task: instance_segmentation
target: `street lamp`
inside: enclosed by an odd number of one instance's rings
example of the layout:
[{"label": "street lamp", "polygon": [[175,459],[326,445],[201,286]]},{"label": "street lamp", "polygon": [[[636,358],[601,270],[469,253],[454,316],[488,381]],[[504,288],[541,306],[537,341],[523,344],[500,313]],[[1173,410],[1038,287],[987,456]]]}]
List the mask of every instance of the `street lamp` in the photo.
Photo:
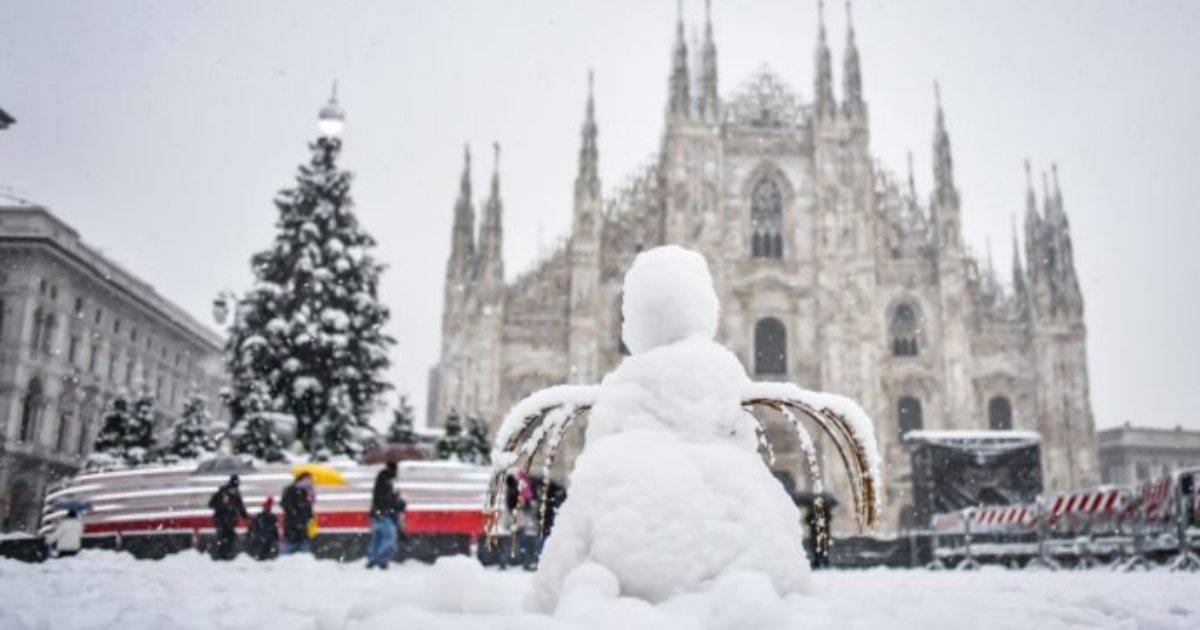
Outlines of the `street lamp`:
[{"label": "street lamp", "polygon": [[212,314],[215,321],[218,325],[224,327],[230,314],[231,309],[231,305],[236,306],[238,303],[238,296],[232,291],[226,290],[221,292],[213,299],[212,310]]},{"label": "street lamp", "polygon": [[334,81],[331,96],[327,104],[320,110],[318,120],[318,127],[323,136],[330,137],[338,137],[344,129],[345,123],[345,115],[343,111],[340,107],[337,100],[337,83]]}]

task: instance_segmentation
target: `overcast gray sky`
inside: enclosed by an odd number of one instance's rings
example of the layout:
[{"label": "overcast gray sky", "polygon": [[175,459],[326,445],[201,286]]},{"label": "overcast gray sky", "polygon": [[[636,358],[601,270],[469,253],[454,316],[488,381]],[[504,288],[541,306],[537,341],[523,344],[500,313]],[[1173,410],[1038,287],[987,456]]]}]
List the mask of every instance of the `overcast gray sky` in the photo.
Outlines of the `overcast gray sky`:
[{"label": "overcast gray sky", "polygon": [[[656,149],[661,129],[675,7],[670,0],[483,2],[0,2],[0,105],[19,121],[0,135],[0,186],[52,209],[91,242],[207,323],[214,293],[249,284],[248,256],[272,239],[273,193],[289,183],[335,76],[348,117],[344,164],[356,173],[354,193],[362,220],[380,242],[380,257],[391,265],[381,290],[393,313],[395,382],[423,406],[427,370],[438,356],[442,281],[463,141],[477,148],[475,187],[482,191],[492,164],[486,147],[495,139],[504,145],[502,170],[508,274],[520,273],[567,228],[587,68],[595,67],[603,181],[610,190]],[[1194,316],[1200,311],[1199,175],[1194,156],[1200,142],[1199,2],[998,2],[987,0],[888,2],[859,0],[853,7],[876,154],[893,170],[902,172],[906,150],[914,151],[919,189],[929,190],[933,79],[940,79],[962,197],[967,240],[981,253],[990,234],[996,261],[1008,270],[1010,215],[1024,208],[1023,157],[1040,169],[1057,159],[1086,302],[1093,405],[1099,427],[1123,423],[1200,428],[1200,341]],[[806,97],[811,96],[815,1],[715,1],[713,9],[723,95],[765,63]],[[839,86],[845,11],[836,1],[826,9]],[[683,9],[691,24],[701,25],[703,2],[687,0]]]}]

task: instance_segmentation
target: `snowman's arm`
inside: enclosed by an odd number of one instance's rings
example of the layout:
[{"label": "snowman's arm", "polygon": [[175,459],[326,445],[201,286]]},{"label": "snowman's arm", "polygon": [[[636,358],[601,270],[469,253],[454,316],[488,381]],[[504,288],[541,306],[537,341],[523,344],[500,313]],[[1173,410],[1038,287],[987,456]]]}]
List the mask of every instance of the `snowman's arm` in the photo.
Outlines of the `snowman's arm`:
[{"label": "snowman's arm", "polygon": [[859,423],[850,421],[843,413],[817,401],[806,400],[802,397],[765,395],[761,391],[751,393],[742,400],[745,408],[764,407],[770,408],[795,419],[794,413],[811,419],[831,439],[849,474],[857,519],[860,527],[875,527],[878,515],[880,491],[877,468],[878,454],[874,446],[874,434],[864,435]]},{"label": "snowman's arm", "polygon": [[518,470],[528,472],[535,459],[547,444],[551,450],[543,455],[548,466],[552,461],[563,434],[574,422],[594,405],[599,388],[593,385],[560,385],[535,392],[518,403],[509,411],[497,432],[493,447],[493,467],[487,502],[488,512],[494,512],[500,508],[500,499],[503,495],[507,475]]}]

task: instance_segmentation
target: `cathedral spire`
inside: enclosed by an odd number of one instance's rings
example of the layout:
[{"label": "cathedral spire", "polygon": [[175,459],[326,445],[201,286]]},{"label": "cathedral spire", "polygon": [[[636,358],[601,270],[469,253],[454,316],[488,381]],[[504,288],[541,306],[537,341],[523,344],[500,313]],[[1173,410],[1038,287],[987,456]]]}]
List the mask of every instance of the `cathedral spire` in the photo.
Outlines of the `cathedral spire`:
[{"label": "cathedral spire", "polygon": [[503,282],[504,268],[502,253],[503,230],[502,223],[502,215],[503,207],[500,195],[499,161],[500,157],[500,146],[498,142],[493,142],[494,160],[494,168],[491,180],[490,193],[486,201],[479,242],[480,247],[479,278],[493,288]]},{"label": "cathedral spire", "polygon": [[705,24],[702,48],[700,76],[700,93],[698,103],[698,110],[701,116],[709,120],[715,121],[718,117],[718,90],[717,53],[713,33],[711,14],[711,0],[705,0]]},{"label": "cathedral spire", "polygon": [[934,87],[936,107],[935,132],[933,147],[934,159],[935,193],[941,200],[948,200],[950,196],[956,196],[953,174],[953,166],[949,136],[945,124],[945,118],[940,95],[940,86],[935,80]]},{"label": "cathedral spire", "polygon": [[677,13],[676,34],[672,57],[672,69],[669,80],[669,97],[667,110],[669,116],[686,119],[689,115],[691,107],[690,90],[690,77],[688,67],[688,53],[682,16],[682,0],[677,0]]},{"label": "cathedral spire", "polygon": [[594,73],[589,68],[588,77],[588,91],[585,110],[585,119],[582,127],[576,190],[577,195],[586,194],[599,198],[600,192],[600,185],[598,173],[598,130],[595,118],[594,83]]},{"label": "cathedral spire", "polygon": [[1016,215],[1013,213],[1010,218],[1011,227],[1012,249],[1012,278],[1014,294],[1021,298],[1026,293],[1025,276],[1021,261],[1018,239]]},{"label": "cathedral spire", "polygon": [[814,92],[814,113],[817,118],[825,118],[833,114],[835,106],[832,85],[832,77],[831,56],[827,41],[826,31],[824,21],[824,5],[823,0],[818,0],[818,42],[815,56],[816,66]]},{"label": "cathedral spire", "polygon": [[460,280],[465,279],[470,275],[471,266],[475,255],[474,244],[475,221],[471,187],[471,157],[469,143],[464,148],[464,163],[459,192],[455,205],[452,233],[451,255],[448,263],[447,274],[452,278]]},{"label": "cathedral spire", "polygon": [[1036,217],[1038,213],[1036,195],[1033,186],[1030,160],[1026,157],[1024,164],[1027,188],[1026,195],[1026,209],[1027,221],[1032,217]]},{"label": "cathedral spire", "polygon": [[843,87],[843,112],[848,117],[860,116],[865,110],[862,93],[862,82],[859,55],[856,44],[850,0],[845,3],[847,23],[847,39],[844,54]]},{"label": "cathedral spire", "polygon": [[936,105],[935,128],[933,147],[934,190],[930,206],[938,243],[944,249],[961,250],[961,225],[959,195],[954,183],[951,152],[949,136],[945,126],[945,118],[941,101],[939,84],[935,81],[934,88]]}]

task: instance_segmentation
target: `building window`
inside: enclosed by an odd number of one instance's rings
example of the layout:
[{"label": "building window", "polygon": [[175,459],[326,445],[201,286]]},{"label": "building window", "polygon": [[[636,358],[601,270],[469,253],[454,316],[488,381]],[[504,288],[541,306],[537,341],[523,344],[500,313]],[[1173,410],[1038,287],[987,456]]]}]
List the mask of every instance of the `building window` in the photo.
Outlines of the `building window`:
[{"label": "building window", "polygon": [[77,436],[76,453],[80,455],[85,454],[88,443],[88,434],[87,417],[81,417]]},{"label": "building window", "polygon": [[782,375],[787,373],[786,330],[782,322],[777,319],[769,317],[757,321],[754,332],[755,372],[761,375]]},{"label": "building window", "polygon": [[782,226],[782,195],[778,184],[772,178],[764,178],[755,185],[752,192],[751,205],[752,239],[751,248],[753,258],[779,259],[783,256]]},{"label": "building window", "polygon": [[1135,466],[1137,481],[1147,481],[1151,476],[1149,464],[1145,462],[1137,462]]},{"label": "building window", "polygon": [[82,297],[77,297],[74,304],[74,314],[77,316],[81,316],[83,312],[84,308],[84,302]]},{"label": "building window", "polygon": [[31,356],[36,356],[37,352],[41,345],[42,330],[43,324],[44,314],[40,306],[34,311],[29,349]]},{"label": "building window", "polygon": [[42,353],[48,356],[52,355],[54,351],[54,338],[56,334],[57,324],[57,318],[52,314],[45,316],[45,322],[42,328],[42,332],[41,349]]},{"label": "building window", "polygon": [[110,353],[107,371],[107,379],[110,383],[114,381],[116,370],[116,366],[118,358],[118,354],[114,348]]},{"label": "building window", "polygon": [[897,413],[899,432],[901,438],[910,431],[922,430],[923,424],[923,420],[922,407],[920,401],[913,397],[906,396],[899,399],[897,406]]},{"label": "building window", "polygon": [[66,445],[66,441],[69,430],[71,415],[69,411],[66,412],[60,411],[55,444],[55,450],[59,452],[64,452]]},{"label": "building window", "polygon": [[28,483],[19,479],[10,484],[8,495],[8,510],[3,524],[5,529],[24,529],[31,517],[39,507],[34,500],[32,491]]},{"label": "building window", "polygon": [[69,342],[68,359],[68,363],[74,367],[78,354],[79,339],[78,335],[72,335]]},{"label": "building window", "polygon": [[918,334],[919,330],[916,312],[912,305],[903,302],[894,308],[889,324],[889,330],[891,338],[892,352],[893,356],[904,357],[917,356],[919,352],[918,343]]},{"label": "building window", "polygon": [[102,310],[98,307],[95,312],[94,319],[94,323],[99,326],[102,322]]},{"label": "building window", "polygon": [[19,441],[27,443],[35,439],[43,403],[42,387],[38,379],[34,378],[29,384],[23,403],[19,437]]},{"label": "building window", "polygon": [[1010,430],[1013,426],[1012,408],[1009,399],[1003,396],[995,396],[988,403],[988,417],[990,430]]},{"label": "building window", "polygon": [[90,351],[88,363],[88,372],[91,374],[95,374],[98,361],[98,357],[100,353],[100,347],[101,343],[98,338],[93,338],[90,347]]}]

